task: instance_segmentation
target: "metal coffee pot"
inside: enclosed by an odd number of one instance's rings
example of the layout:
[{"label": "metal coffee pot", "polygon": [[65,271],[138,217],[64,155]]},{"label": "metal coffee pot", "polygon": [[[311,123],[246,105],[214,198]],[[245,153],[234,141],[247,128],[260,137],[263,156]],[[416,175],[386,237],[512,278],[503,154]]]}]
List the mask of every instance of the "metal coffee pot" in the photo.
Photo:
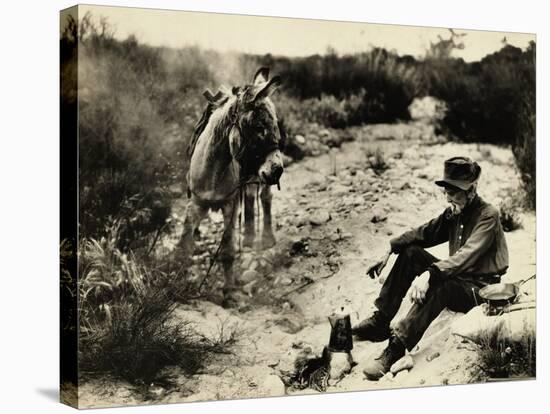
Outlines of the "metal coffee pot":
[{"label": "metal coffee pot", "polygon": [[350,352],[353,348],[353,343],[351,326],[350,315],[348,314],[344,314],[344,308],[342,307],[340,312],[334,313],[328,317],[331,327],[330,339],[328,349],[332,352]]}]

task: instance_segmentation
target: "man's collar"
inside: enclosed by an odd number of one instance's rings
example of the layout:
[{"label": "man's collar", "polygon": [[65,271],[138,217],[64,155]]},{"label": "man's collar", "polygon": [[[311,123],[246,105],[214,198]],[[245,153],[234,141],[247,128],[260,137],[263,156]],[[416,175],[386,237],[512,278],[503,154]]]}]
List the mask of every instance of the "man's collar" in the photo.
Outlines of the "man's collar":
[{"label": "man's collar", "polygon": [[461,215],[470,213],[473,210],[478,207],[481,202],[481,200],[478,194],[476,193],[474,197],[464,208],[460,214],[462,214]]}]

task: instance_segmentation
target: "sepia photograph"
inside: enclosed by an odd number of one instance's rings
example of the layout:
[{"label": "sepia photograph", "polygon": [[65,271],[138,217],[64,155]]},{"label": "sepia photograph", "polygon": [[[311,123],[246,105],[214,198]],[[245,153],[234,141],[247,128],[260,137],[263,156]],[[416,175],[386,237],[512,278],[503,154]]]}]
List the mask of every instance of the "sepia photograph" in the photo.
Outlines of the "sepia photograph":
[{"label": "sepia photograph", "polygon": [[78,409],[321,394],[391,389],[532,380],[537,378],[536,141],[536,34],[528,33],[123,7],[79,5],[60,11],[59,65],[60,87],[60,400]]}]

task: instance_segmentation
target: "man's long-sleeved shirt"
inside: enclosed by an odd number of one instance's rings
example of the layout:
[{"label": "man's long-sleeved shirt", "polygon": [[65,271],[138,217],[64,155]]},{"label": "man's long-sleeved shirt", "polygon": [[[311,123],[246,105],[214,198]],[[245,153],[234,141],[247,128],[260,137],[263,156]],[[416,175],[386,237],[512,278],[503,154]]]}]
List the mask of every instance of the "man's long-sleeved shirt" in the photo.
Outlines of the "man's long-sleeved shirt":
[{"label": "man's long-sleeved shirt", "polygon": [[459,276],[486,276],[501,275],[505,273],[508,267],[508,251],[502,227],[499,218],[498,210],[484,201],[477,195],[464,209],[459,215],[453,215],[449,207],[439,216],[417,228],[406,232],[390,241],[393,253],[398,253],[410,244],[416,244],[424,248],[428,248],[449,241],[449,258],[435,262],[429,269],[431,275],[444,278]]}]

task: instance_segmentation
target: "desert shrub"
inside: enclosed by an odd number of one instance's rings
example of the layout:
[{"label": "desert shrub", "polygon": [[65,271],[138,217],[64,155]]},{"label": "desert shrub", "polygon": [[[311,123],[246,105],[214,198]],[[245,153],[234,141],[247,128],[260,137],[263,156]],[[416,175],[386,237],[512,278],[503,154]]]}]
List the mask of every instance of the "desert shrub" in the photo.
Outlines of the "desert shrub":
[{"label": "desert shrub", "polygon": [[[150,47],[139,43],[133,35],[122,41],[115,39],[108,23],[104,18],[98,22],[88,13],[77,23],[73,21],[63,35],[61,41],[61,70],[67,79],[72,78],[75,67],[70,62],[78,49],[79,164],[79,199],[80,211],[79,232],[86,237],[101,238],[106,229],[116,224],[121,227],[120,247],[126,250],[146,246],[165,229],[172,202],[168,189],[175,183],[183,184],[188,162],[184,152],[203,105],[202,90],[212,79],[206,53],[192,47],[176,50]],[[75,87],[62,89],[62,102],[71,103],[76,91]],[[65,140],[77,138],[68,135]]]},{"label": "desert shrub", "polygon": [[509,197],[500,203],[499,208],[499,213],[500,221],[505,232],[510,232],[515,230],[521,228],[520,209],[519,201],[521,201],[516,198]]},{"label": "desert shrub", "polygon": [[301,109],[301,116],[304,121],[312,123],[317,123],[328,127],[337,128],[345,128],[348,124],[348,115],[344,105],[344,101],[340,100],[333,96],[329,95],[322,95],[320,99],[314,98],[305,100],[300,103]]},{"label": "desert shrub", "polygon": [[226,352],[236,341],[236,330],[231,330],[212,338],[206,338],[195,331],[188,321],[174,319],[174,312],[180,301],[185,301],[196,293],[193,286],[187,282],[186,271],[154,262],[148,264],[139,260],[131,253],[123,253],[118,247],[116,232],[111,232],[110,237],[99,239],[82,239],[80,244],[78,293],[79,297],[79,365],[83,377],[108,374],[138,384],[148,384],[160,375],[167,366],[180,366],[187,375],[193,373],[206,364],[213,353]]},{"label": "desert shrub", "polygon": [[[170,163],[161,157],[163,142],[163,123],[155,104],[149,97],[156,92],[155,76],[162,69],[158,53],[152,49],[138,46],[133,38],[121,43],[92,30],[89,34],[83,34],[80,39],[79,86],[84,92],[80,94],[79,129],[80,152],[79,156],[80,204],[81,212],[79,225],[82,234],[89,237],[100,237],[103,229],[131,209],[137,215],[127,220],[129,234],[138,231],[135,227],[144,225],[139,232],[147,234],[145,229],[161,227],[169,209],[169,199],[153,197],[161,194],[169,182],[166,171]],[[148,217],[158,218],[157,222],[146,222]],[[160,203],[164,204],[159,208],[155,208]]]},{"label": "desert shrub", "polygon": [[288,119],[290,125],[295,125],[298,131],[303,123],[314,123],[331,128],[342,129],[351,126],[360,125],[370,121],[374,121],[378,115],[377,114],[381,109],[377,101],[373,101],[368,99],[366,89],[361,89],[355,93],[348,96],[340,98],[333,95],[322,94],[319,98],[309,98],[300,101],[287,95],[277,100],[284,104],[277,106],[281,108],[280,112]]},{"label": "desert shrub", "polygon": [[307,119],[311,122],[316,122],[329,127],[338,128],[342,128],[346,126],[348,122],[347,115],[344,106],[343,101],[339,101],[336,97],[328,95],[322,95],[320,99],[310,99],[302,101],[303,108]]},{"label": "desert shrub", "polygon": [[525,51],[509,45],[504,45],[502,49],[485,57],[479,62],[466,63],[461,59],[439,58],[426,58],[421,67],[423,91],[445,101],[449,107],[443,122],[444,131],[452,137],[469,142],[487,142],[500,145],[508,145],[512,147],[527,196],[526,205],[535,209],[536,193],[536,185],[535,92],[535,45],[532,41]]},{"label": "desert shrub", "polygon": [[536,209],[536,124],[535,101],[534,91],[528,91],[524,94],[518,117],[516,136],[516,140],[513,147],[513,151],[518,168],[521,174],[523,185],[526,195],[526,206],[532,209]]},{"label": "desert shrub", "polygon": [[450,133],[464,141],[487,142],[498,144],[514,144],[521,105],[521,98],[526,90],[534,91],[535,84],[534,73],[534,43],[525,51],[509,45],[477,62],[467,63],[461,59],[437,58],[426,58],[421,67],[423,92],[443,100],[448,104],[448,110],[443,123]]},{"label": "desert shrub", "polygon": [[478,347],[477,353],[479,358],[479,363],[478,365],[482,372],[490,378],[497,378],[520,377],[532,378],[536,377],[536,337],[531,335],[525,335],[520,341],[508,341],[503,338],[498,330],[491,336],[487,336]]},{"label": "desert shrub", "polygon": [[389,168],[384,152],[379,148],[374,149],[376,150],[370,150],[370,149],[365,152],[365,155],[367,159],[367,167],[373,170],[377,175],[381,174]]},{"label": "desert shrub", "polygon": [[383,49],[377,48],[369,52],[353,55],[337,56],[332,50],[325,56],[316,55],[303,58],[283,58],[271,59],[273,64],[284,80],[286,93],[308,103],[314,98],[334,103],[337,110],[336,124],[341,125],[343,118],[342,113],[346,113],[346,126],[370,122],[393,122],[399,119],[409,119],[408,107],[419,90],[421,77],[415,65],[409,60],[398,56]]},{"label": "desert shrub", "polygon": [[354,119],[362,123],[393,122],[399,119],[406,120],[410,118],[408,108],[414,98],[420,90],[420,77],[415,66],[405,63],[395,55],[387,52],[383,49],[375,49],[368,54],[361,55],[358,64],[363,67],[364,74],[360,87],[366,91],[364,95],[362,104],[358,109]]}]

